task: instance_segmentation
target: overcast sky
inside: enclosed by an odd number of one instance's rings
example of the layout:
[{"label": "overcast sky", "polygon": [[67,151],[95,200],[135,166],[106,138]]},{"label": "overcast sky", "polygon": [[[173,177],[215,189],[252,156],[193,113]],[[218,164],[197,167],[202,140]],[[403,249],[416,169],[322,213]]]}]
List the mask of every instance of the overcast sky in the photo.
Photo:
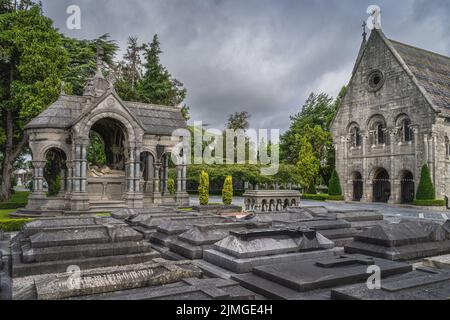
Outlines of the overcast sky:
[{"label": "overcast sky", "polygon": [[[228,115],[236,111],[247,111],[252,113],[252,128],[278,128],[284,131],[289,127],[289,117],[298,112],[310,92],[325,92],[333,96],[349,81],[352,68],[361,43],[362,22],[367,19],[366,10],[369,5],[376,4],[382,8],[382,28],[387,37],[450,56],[450,0],[377,0],[373,1],[359,0],[43,0],[44,13],[55,21],[55,26],[68,36],[91,39],[107,32],[123,49],[129,36],[138,36],[141,41],[149,43],[156,32],[160,37],[163,51],[162,62],[176,78],[183,82],[188,91],[187,104],[191,106],[191,118],[222,129]],[[66,25],[66,8],[72,4],[80,5],[82,16],[81,30],[67,30]]]}]

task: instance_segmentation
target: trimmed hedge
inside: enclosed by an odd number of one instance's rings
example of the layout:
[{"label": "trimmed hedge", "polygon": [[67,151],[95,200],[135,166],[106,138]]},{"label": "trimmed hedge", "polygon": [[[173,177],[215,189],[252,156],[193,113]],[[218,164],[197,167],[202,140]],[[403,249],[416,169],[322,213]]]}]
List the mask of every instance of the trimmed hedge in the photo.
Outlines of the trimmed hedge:
[{"label": "trimmed hedge", "polygon": [[305,194],[301,196],[302,201],[303,200],[324,201],[343,201],[345,197],[341,196],[331,196],[327,194]]},{"label": "trimmed hedge", "polygon": [[436,200],[435,189],[432,182],[430,172],[428,165],[424,164],[422,168],[420,180],[416,196],[417,201],[418,200]]},{"label": "trimmed hedge", "polygon": [[422,206],[439,207],[446,206],[446,204],[445,200],[414,200],[413,204],[416,206]]},{"label": "trimmed hedge", "polygon": [[4,203],[0,203],[0,210],[4,210],[15,209],[25,208],[27,205],[27,203],[21,203],[11,202],[8,202]]},{"label": "trimmed hedge", "polygon": [[175,194],[175,180],[171,178],[170,177],[167,181],[167,187],[170,194],[173,195]]},{"label": "trimmed hedge", "polygon": [[32,219],[1,219],[0,222],[0,230],[1,230],[5,232],[12,232],[21,231],[24,225],[27,223],[32,221]]},{"label": "trimmed hedge", "polygon": [[329,182],[328,192],[330,196],[338,196],[342,197],[342,190],[339,176],[336,170],[333,170],[333,172]]}]

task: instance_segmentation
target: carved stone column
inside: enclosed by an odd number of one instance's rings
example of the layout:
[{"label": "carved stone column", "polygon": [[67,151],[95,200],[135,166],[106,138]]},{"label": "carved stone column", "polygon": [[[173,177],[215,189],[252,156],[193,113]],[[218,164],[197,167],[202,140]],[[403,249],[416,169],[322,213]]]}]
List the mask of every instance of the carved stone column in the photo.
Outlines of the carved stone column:
[{"label": "carved stone column", "polygon": [[70,203],[71,205],[71,211],[78,212],[85,212],[89,211],[90,206],[89,201],[89,196],[87,192],[87,147],[89,143],[89,139],[81,139],[75,144],[74,149],[73,165],[74,167],[72,173],[72,190]]}]

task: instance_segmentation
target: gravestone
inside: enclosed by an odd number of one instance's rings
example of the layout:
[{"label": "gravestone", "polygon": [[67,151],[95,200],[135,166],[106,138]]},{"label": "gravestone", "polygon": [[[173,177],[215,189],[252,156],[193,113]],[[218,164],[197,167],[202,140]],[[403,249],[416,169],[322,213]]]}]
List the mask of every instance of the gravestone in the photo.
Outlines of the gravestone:
[{"label": "gravestone", "polygon": [[328,258],[320,258],[308,261],[293,261],[266,266],[256,267],[250,273],[242,275],[234,275],[232,278],[248,289],[260,294],[271,299],[302,300],[315,300],[330,299],[330,291],[332,288],[356,283],[365,283],[371,274],[368,270],[372,266],[380,267],[382,279],[391,276],[411,272],[413,267],[408,264],[360,255],[340,255],[340,256]]},{"label": "gravestone", "polygon": [[218,300],[254,300],[259,298],[256,294],[242,287],[236,282],[231,280],[217,279],[207,279],[189,278],[175,283],[159,286],[148,287],[111,293],[81,297],[76,300],[168,300],[191,301]]},{"label": "gravestone", "polygon": [[166,220],[162,221],[162,223],[157,226],[157,232],[153,233],[150,237],[151,242],[157,245],[168,246],[169,241],[176,239],[177,236],[189,230],[193,226],[197,224],[211,224],[233,222],[236,220],[230,218],[211,215],[206,216],[189,217],[181,218],[170,218]]},{"label": "gravestone", "polygon": [[35,281],[37,296],[38,300],[58,300],[73,297],[100,294],[124,290],[155,286],[164,285],[177,282],[186,278],[200,277],[202,274],[200,270],[192,264],[188,262],[180,262],[166,261],[159,258],[154,261],[148,262],[142,264],[117,267],[100,268],[91,270],[85,270],[80,273],[79,278],[74,278],[73,274],[67,273],[46,276]]},{"label": "gravestone", "polygon": [[309,259],[314,259],[319,256],[326,257],[331,257],[342,252],[342,250],[334,249],[334,243],[315,231],[307,229],[296,229],[282,228],[278,229],[251,230],[236,232],[231,231],[228,237],[214,244],[213,249],[204,250],[203,255],[205,261],[236,273],[241,273],[250,272],[253,267],[264,265]]},{"label": "gravestone", "polygon": [[212,224],[201,224],[192,226],[189,230],[179,235],[175,239],[168,241],[168,246],[170,250],[187,258],[192,259],[202,259],[204,250],[212,248],[215,243],[229,236],[231,231],[242,231],[246,230],[267,228],[272,225],[269,223],[251,223],[244,221],[236,222]]},{"label": "gravestone", "polygon": [[414,271],[404,274],[383,279],[380,289],[370,290],[366,284],[357,284],[331,290],[331,298],[338,300],[367,300],[371,301],[378,300],[409,300],[444,300],[448,301],[450,297],[450,271],[440,271],[420,268]]},{"label": "gravestone", "polygon": [[154,208],[137,209],[123,208],[115,211],[111,213],[111,216],[116,219],[123,220],[124,220],[142,215],[161,214],[166,213],[164,214],[168,214],[183,213],[183,212],[172,207],[156,207]]},{"label": "gravestone", "polygon": [[14,277],[20,277],[32,275],[65,272],[69,266],[75,265],[83,269],[89,269],[103,267],[142,263],[150,260],[159,256],[144,239],[142,235],[121,221],[112,218],[94,217],[85,217],[81,218],[63,218],[35,220],[25,225],[22,231],[11,241],[12,273]]},{"label": "gravestone", "polygon": [[405,221],[398,224],[394,224],[382,226],[377,226],[367,230],[355,236],[355,241],[345,247],[345,253],[360,253],[396,261],[403,261],[414,260],[450,253],[450,237],[449,220],[445,224],[429,221]]}]

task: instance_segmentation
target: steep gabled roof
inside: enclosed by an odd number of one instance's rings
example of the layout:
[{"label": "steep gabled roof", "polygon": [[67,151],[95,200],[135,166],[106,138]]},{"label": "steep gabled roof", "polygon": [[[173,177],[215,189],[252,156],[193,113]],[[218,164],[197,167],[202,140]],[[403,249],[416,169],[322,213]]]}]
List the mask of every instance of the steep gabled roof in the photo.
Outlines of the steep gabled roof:
[{"label": "steep gabled roof", "polygon": [[394,48],[403,59],[405,63],[413,74],[422,88],[427,92],[435,107],[440,108],[450,108],[450,57],[448,57],[408,45],[393,40],[389,40]]},{"label": "steep gabled roof", "polygon": [[[180,108],[168,106],[162,106],[132,102],[122,102],[138,122],[143,128],[147,134],[164,135],[171,135],[174,130],[181,128],[186,128],[186,122],[183,117]],[[87,107],[85,104],[87,99],[82,96],[75,96],[61,95],[57,101],[30,122],[24,129],[40,129],[45,128],[68,129],[85,113],[89,111],[89,108],[96,105],[98,101],[105,98],[101,97]]]}]

